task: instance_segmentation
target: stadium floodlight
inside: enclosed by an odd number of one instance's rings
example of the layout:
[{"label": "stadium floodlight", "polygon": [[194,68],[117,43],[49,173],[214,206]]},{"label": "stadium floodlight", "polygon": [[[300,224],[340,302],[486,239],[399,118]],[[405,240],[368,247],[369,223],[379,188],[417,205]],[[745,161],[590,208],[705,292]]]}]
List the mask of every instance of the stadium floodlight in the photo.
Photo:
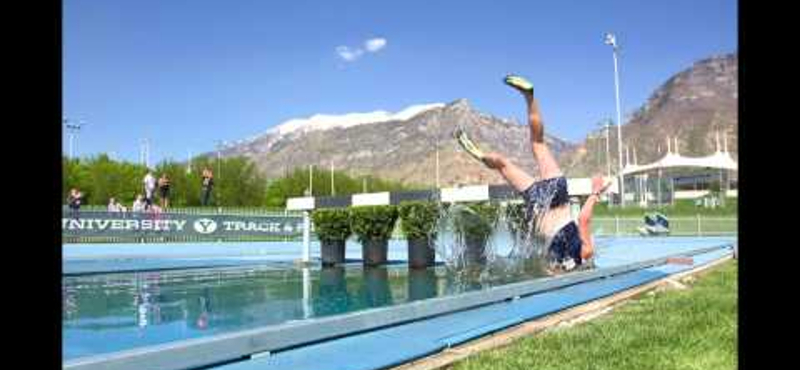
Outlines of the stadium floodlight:
[{"label": "stadium floodlight", "polygon": [[68,155],[71,160],[74,156],[74,139],[79,133],[82,128],[85,124],[85,120],[80,120],[74,121],[70,119],[66,118],[62,118],[62,122],[65,126],[67,133],[68,133],[69,143]]},{"label": "stadium floodlight", "polygon": [[612,33],[606,33],[604,43],[607,45],[609,45],[616,49],[617,47],[616,38],[614,34]]}]

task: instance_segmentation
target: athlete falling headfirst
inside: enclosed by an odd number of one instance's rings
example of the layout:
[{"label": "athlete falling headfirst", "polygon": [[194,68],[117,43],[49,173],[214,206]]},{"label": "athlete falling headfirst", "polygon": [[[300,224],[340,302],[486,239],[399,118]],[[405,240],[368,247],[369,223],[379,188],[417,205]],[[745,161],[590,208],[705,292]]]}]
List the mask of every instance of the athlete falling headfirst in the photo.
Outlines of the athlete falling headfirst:
[{"label": "athlete falling headfirst", "polygon": [[597,176],[592,179],[592,193],[581,209],[577,222],[571,218],[569,206],[569,195],[567,191],[567,182],[544,140],[544,129],[534,92],[533,85],[522,77],[510,75],[505,78],[504,82],[521,93],[526,101],[532,151],[539,168],[539,179],[535,180],[505,157],[497,153],[483,153],[461,129],[456,132],[456,138],[465,150],[490,168],[497,170],[517,191],[521,192],[526,208],[526,218],[529,224],[536,218],[536,235],[544,239],[550,272],[555,273],[572,270],[584,264],[593,256],[594,248],[590,227],[593,208],[602,193],[609,187],[610,183],[604,185],[602,177]]}]

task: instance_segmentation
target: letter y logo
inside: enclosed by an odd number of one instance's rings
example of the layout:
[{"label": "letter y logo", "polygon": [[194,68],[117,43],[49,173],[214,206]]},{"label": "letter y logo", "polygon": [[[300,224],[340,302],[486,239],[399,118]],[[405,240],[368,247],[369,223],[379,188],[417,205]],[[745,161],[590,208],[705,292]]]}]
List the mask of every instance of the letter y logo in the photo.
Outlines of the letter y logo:
[{"label": "letter y logo", "polygon": [[195,221],[193,224],[194,229],[199,233],[204,234],[209,234],[214,232],[217,228],[217,224],[214,220],[203,218]]}]

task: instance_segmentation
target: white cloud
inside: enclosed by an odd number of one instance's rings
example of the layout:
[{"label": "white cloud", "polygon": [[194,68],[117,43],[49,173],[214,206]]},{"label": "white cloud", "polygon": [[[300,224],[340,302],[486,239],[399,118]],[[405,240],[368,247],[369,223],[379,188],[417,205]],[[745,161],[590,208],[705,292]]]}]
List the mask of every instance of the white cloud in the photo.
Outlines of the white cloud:
[{"label": "white cloud", "polygon": [[336,46],[336,53],[344,60],[348,62],[352,62],[356,60],[362,56],[363,52],[359,47],[353,50],[346,46]]},{"label": "white cloud", "polygon": [[[353,48],[343,45],[341,45],[336,47],[335,51],[340,58],[346,62],[353,62],[359,59],[365,54],[365,50],[359,47]],[[383,38],[374,38],[366,40],[363,44],[366,52],[375,53],[379,51],[385,47],[387,43],[387,40]]]},{"label": "white cloud", "polygon": [[375,53],[385,47],[387,43],[387,40],[383,38],[373,38],[373,39],[366,40],[364,44],[367,51]]}]

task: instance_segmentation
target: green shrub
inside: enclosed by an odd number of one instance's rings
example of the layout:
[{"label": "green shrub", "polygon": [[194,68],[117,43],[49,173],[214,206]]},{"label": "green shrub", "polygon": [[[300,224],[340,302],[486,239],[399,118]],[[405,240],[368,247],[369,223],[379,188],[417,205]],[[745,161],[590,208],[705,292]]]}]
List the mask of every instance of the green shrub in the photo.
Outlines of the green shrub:
[{"label": "green shrub", "polygon": [[366,206],[354,207],[350,209],[352,230],[357,235],[360,242],[372,240],[388,240],[393,232],[398,216],[397,206],[389,205],[383,206]]},{"label": "green shrub", "polygon": [[463,212],[459,212],[455,220],[456,231],[464,235],[484,238],[491,234],[495,227],[498,216],[499,207],[495,204],[486,202],[468,204]]},{"label": "green shrub", "polygon": [[399,214],[401,221],[401,228],[407,239],[426,239],[434,235],[439,215],[438,203],[417,201],[407,201],[401,203],[398,208]]},{"label": "green shrub", "polygon": [[350,214],[346,208],[340,209],[319,209],[312,212],[312,217],[319,240],[328,241],[346,240],[352,234]]}]

